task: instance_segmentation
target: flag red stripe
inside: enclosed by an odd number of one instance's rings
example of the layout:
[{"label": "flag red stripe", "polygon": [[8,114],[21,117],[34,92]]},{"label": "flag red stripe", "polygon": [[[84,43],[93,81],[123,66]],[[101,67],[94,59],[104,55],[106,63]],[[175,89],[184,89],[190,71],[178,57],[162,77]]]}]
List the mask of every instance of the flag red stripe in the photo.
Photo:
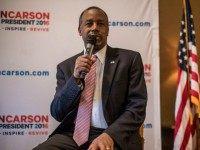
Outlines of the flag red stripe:
[{"label": "flag red stripe", "polygon": [[193,80],[198,81],[198,74],[196,72],[192,71],[190,73]]},{"label": "flag red stripe", "polygon": [[199,93],[196,91],[191,89],[190,91],[191,95],[197,98],[199,98]]},{"label": "flag red stripe", "polygon": [[190,137],[191,129],[190,120],[189,118],[186,129],[185,130],[184,136],[180,150],[186,150],[186,147],[188,143]]},{"label": "flag red stripe", "polygon": [[193,61],[197,63],[198,61],[198,57],[195,53],[194,55],[190,49],[189,53],[190,51],[189,55],[190,53],[190,59],[191,57]]},{"label": "flag red stripe", "polygon": [[183,91],[182,95],[182,99],[180,104],[176,118],[175,126],[174,133],[174,137],[176,137],[177,133],[181,123],[183,113],[188,97],[187,82],[186,84]]}]

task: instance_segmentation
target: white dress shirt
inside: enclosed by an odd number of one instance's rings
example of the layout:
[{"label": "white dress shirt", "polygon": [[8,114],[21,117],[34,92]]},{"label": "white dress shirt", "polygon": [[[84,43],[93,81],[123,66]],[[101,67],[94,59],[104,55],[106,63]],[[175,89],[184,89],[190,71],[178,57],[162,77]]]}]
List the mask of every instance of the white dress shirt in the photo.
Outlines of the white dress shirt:
[{"label": "white dress shirt", "polygon": [[105,62],[105,58],[107,46],[106,44],[102,49],[95,54],[96,55],[98,59],[97,58],[96,71],[96,83],[93,101],[92,113],[91,124],[93,127],[102,128],[104,129],[108,127],[108,126],[106,122],[103,114],[102,101],[102,92],[101,94],[102,89],[103,75]]}]

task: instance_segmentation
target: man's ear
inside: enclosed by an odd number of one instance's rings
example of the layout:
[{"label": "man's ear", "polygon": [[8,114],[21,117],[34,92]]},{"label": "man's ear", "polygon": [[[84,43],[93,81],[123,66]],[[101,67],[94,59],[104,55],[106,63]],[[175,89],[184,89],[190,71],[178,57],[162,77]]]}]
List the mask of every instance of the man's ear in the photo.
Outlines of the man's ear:
[{"label": "man's ear", "polygon": [[109,28],[106,30],[108,30],[107,33],[107,37],[109,34]]},{"label": "man's ear", "polygon": [[82,35],[81,30],[79,25],[78,29],[78,32],[81,37]]}]

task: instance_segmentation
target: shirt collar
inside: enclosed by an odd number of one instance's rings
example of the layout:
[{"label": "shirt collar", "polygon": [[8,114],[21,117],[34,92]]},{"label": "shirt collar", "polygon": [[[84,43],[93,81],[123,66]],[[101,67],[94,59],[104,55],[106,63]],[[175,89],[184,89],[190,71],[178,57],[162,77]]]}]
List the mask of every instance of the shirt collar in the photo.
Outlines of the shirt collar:
[{"label": "shirt collar", "polygon": [[107,46],[106,44],[104,47],[95,54],[103,65],[103,62],[104,64],[106,52]]}]

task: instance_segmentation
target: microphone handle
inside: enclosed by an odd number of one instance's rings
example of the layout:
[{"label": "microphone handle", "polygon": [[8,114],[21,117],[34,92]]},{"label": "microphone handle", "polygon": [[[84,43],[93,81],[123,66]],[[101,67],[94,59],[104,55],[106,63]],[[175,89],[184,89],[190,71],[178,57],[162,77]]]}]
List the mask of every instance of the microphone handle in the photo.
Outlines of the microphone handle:
[{"label": "microphone handle", "polygon": [[94,45],[90,43],[87,43],[86,46],[86,50],[84,51],[84,55],[85,54],[89,55],[90,58],[92,56],[93,48],[94,50]]},{"label": "microphone handle", "polygon": [[[86,51],[85,49],[84,54],[89,55],[90,58],[92,56],[93,48],[94,50],[94,45],[90,43],[87,43],[86,46]],[[81,78],[85,78],[85,77],[87,73],[83,71],[82,70],[80,77]]]}]

